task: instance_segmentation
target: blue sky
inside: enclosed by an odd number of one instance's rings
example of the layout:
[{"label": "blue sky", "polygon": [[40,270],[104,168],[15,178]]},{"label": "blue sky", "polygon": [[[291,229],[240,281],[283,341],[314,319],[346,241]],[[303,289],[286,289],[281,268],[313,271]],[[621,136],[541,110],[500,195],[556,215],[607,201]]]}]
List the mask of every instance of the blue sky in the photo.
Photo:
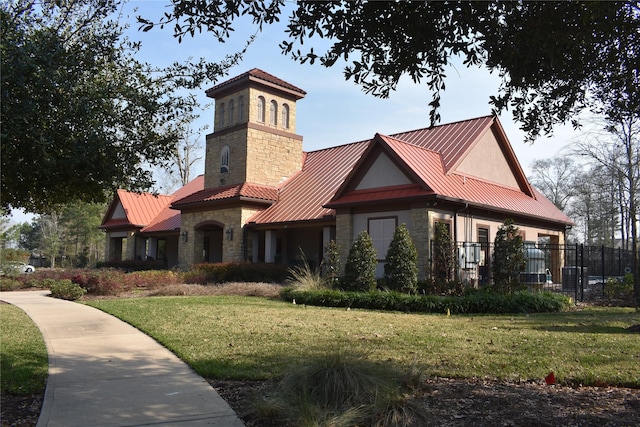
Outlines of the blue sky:
[{"label": "blue sky", "polygon": [[[380,99],[364,93],[353,81],[344,81],[343,67],[338,64],[331,68],[322,67],[319,63],[301,65],[281,54],[279,44],[285,37],[285,16],[279,25],[267,27],[250,47],[242,62],[230,70],[229,76],[222,78],[219,82],[254,68],[259,68],[303,89],[308,95],[297,103],[297,133],[303,136],[303,147],[306,152],[370,138],[376,133],[389,134],[429,126],[429,105],[432,97],[425,84],[417,85],[405,77],[388,99]],[[249,37],[256,32],[256,27],[247,19],[239,21],[229,42],[221,44],[209,34],[205,33],[183,39],[181,44],[173,35],[173,27],[156,28],[146,33],[139,31],[135,16],[140,15],[149,18],[159,18],[165,9],[166,2],[162,0],[134,0],[123,6],[120,21],[131,25],[127,33],[131,39],[143,41],[138,60],[160,66],[182,61],[191,57],[197,60],[201,57],[214,61],[218,61],[241,48]],[[440,114],[442,124],[491,114],[489,95],[496,94],[500,82],[498,76],[478,68],[467,68],[462,65],[447,69],[446,89],[442,94]],[[548,158],[567,153],[566,145],[580,138],[582,131],[574,131],[571,126],[557,126],[552,137],[541,137],[532,144],[525,143],[523,135],[507,110],[499,117],[523,169],[529,175],[531,163],[536,159]],[[204,151],[204,134],[212,132],[214,109],[210,107],[202,112],[194,127],[210,125],[201,137]],[[194,93],[203,106],[213,101],[204,95],[204,91],[216,83],[210,82]],[[31,219],[16,211],[12,221],[19,222]],[[196,167],[195,174],[204,173],[204,166],[202,162]],[[318,53],[324,40],[312,42]]]},{"label": "blue sky", "polygon": [[[402,80],[397,90],[387,99],[379,99],[365,93],[351,81],[344,81],[343,67],[338,64],[329,69],[317,64],[299,64],[281,54],[278,45],[285,37],[285,19],[277,26],[271,26],[259,34],[240,64],[230,70],[229,78],[253,68],[260,68],[305,90],[308,95],[297,103],[297,133],[303,136],[303,148],[309,151],[370,138],[377,132],[387,134],[429,126],[429,105],[432,96],[425,84],[416,85],[408,77]],[[249,20],[240,21],[229,43],[220,44],[208,33],[197,34],[194,38],[187,37],[180,43],[173,36],[172,28],[155,28],[147,33],[138,32],[135,20],[136,13],[150,18],[162,16],[165,2],[161,0],[138,0],[129,2],[123,10],[123,18],[131,23],[129,37],[142,40],[141,60],[160,65],[187,59],[204,57],[216,61],[240,48],[256,30]],[[490,114],[489,95],[496,94],[500,82],[498,76],[483,69],[460,66],[447,70],[446,89],[442,95],[441,110],[441,123],[447,123]],[[508,111],[499,117],[525,172],[529,173],[531,163],[536,159],[547,158],[563,153],[562,148],[581,135],[569,125],[556,127],[553,137],[541,137],[532,145],[524,142],[524,136]],[[210,108],[202,114],[199,124],[210,124],[207,133],[212,131],[214,108]],[[203,92],[214,83],[204,85],[198,96],[203,105],[210,101]],[[322,40],[311,44],[317,46]]]}]

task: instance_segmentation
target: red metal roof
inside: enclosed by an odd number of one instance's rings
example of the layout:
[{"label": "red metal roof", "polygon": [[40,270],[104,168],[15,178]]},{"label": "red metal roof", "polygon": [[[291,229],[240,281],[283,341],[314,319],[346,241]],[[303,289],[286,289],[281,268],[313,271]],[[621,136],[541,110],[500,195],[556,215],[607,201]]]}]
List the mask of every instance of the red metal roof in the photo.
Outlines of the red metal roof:
[{"label": "red metal roof", "polygon": [[[258,224],[280,223],[317,220],[335,214],[334,207],[379,201],[397,201],[428,197],[438,197],[482,207],[571,224],[571,220],[539,193],[530,187],[507,141],[499,141],[504,146],[509,162],[516,162],[512,166],[524,181],[523,189],[511,188],[456,173],[452,169],[492,126],[497,126],[498,139],[503,132],[496,118],[488,116],[441,126],[396,134],[392,137],[376,134],[374,139],[308,153],[302,171],[287,181],[281,189],[278,202],[253,216],[249,221]],[[403,163],[406,172],[418,180],[414,185],[389,187],[369,190],[346,191],[350,179],[357,176],[356,168],[365,163],[365,157],[375,143],[383,145],[387,153]]]},{"label": "red metal roof", "polygon": [[332,210],[323,206],[331,199],[368,145],[369,141],[365,141],[307,153],[302,170],[287,181],[280,188],[278,202],[263,211],[257,213],[248,221],[260,224],[318,220],[336,213]]},{"label": "red metal roof", "polygon": [[174,209],[183,209],[189,206],[205,204],[217,201],[243,199],[250,199],[272,203],[278,201],[278,190],[274,187],[267,186],[248,183],[237,184],[211,188],[204,189],[177,200],[170,205]]},{"label": "red metal roof", "polygon": [[226,90],[239,84],[244,84],[250,81],[253,81],[259,83],[265,83],[269,86],[275,86],[295,95],[298,99],[303,97],[307,94],[305,91],[283,80],[257,68],[255,68],[219,84],[205,91],[208,97],[216,98],[217,93],[226,92]]},{"label": "red metal roof", "polygon": [[[162,195],[154,195],[150,193],[137,193],[124,190],[117,190],[115,198],[106,214],[101,227],[104,228],[113,228],[125,226],[139,227],[143,227],[151,221],[170,201],[170,196]],[[125,218],[112,218],[118,206],[120,204],[125,214]]]},{"label": "red metal roof", "polygon": [[[180,229],[181,225],[181,213],[171,208],[171,202],[168,202],[159,214],[145,227],[140,231],[144,232],[153,233],[171,231]],[[172,194],[170,201],[181,199],[204,188],[204,175],[199,175],[199,176]]]},{"label": "red metal roof", "polygon": [[490,116],[483,117],[426,128],[390,135],[399,140],[439,153],[446,172],[449,172],[478,140],[494,122],[494,117]]},{"label": "red metal roof", "polygon": [[[454,172],[446,173],[443,166],[439,153],[382,135],[377,135],[373,142],[385,145],[388,151],[396,155],[405,166],[417,175],[422,193],[413,188],[414,197],[432,195],[449,200],[497,210],[516,213],[522,215],[538,217],[544,219],[550,219],[567,224],[572,224],[571,220],[540,193],[534,190],[533,198],[519,189],[504,186]],[[407,198],[406,189],[402,192],[391,187],[368,191],[366,200],[358,191],[353,191],[340,195],[337,199],[330,202],[328,206],[334,207],[366,201],[400,199]],[[425,190],[429,188],[433,191]]]},{"label": "red metal roof", "polygon": [[[171,196],[153,196],[147,193],[139,194],[119,190],[116,200],[120,200],[127,214],[127,220],[107,218],[102,228],[129,226],[143,227],[144,232],[172,231],[180,228],[180,209],[199,206],[214,206],[219,203],[246,200],[262,203],[267,207],[251,217],[248,222],[256,224],[277,224],[321,220],[335,216],[334,208],[365,203],[416,200],[435,197],[460,203],[568,224],[572,224],[571,220],[540,193],[529,185],[497,119],[490,116],[387,136],[377,134],[373,139],[306,153],[302,169],[278,188],[247,183],[205,189],[203,174]],[[495,131],[498,143],[504,145],[503,149],[522,188],[511,188],[455,172],[455,167],[486,132]],[[375,150],[378,146],[397,163],[416,182],[412,184],[372,189],[351,191],[350,181],[358,176],[357,168],[366,164],[366,157]],[[112,202],[111,214],[115,206]]]}]

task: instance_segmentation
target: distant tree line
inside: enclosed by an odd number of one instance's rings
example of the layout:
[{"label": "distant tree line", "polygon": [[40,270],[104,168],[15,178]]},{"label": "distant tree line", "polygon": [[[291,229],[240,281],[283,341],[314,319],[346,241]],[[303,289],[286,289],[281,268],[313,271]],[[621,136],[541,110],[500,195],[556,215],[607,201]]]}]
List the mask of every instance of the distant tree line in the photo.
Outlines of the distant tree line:
[{"label": "distant tree line", "polygon": [[[98,228],[101,223],[106,208],[105,204],[85,203],[80,202],[66,205],[49,214],[38,215],[30,222],[11,225],[7,216],[0,217],[0,229],[2,252],[0,256],[0,263],[6,261],[18,261],[25,262],[38,260],[46,266],[55,267],[90,267],[95,266],[97,262],[104,259],[104,233]],[[17,254],[21,254],[15,260]]]}]

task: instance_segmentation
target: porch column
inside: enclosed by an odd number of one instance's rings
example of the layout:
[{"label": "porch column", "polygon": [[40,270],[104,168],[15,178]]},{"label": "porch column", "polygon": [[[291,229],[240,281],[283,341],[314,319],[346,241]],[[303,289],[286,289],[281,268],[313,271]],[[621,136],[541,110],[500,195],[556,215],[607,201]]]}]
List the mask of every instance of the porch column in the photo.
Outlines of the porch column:
[{"label": "porch column", "polygon": [[275,258],[277,247],[277,240],[275,231],[271,230],[267,230],[265,233],[265,263],[275,263]]}]

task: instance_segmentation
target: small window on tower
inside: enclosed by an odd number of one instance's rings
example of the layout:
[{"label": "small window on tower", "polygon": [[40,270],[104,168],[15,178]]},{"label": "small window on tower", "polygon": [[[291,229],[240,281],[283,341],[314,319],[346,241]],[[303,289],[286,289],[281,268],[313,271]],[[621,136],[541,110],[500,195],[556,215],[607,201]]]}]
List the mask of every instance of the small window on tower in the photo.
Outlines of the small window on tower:
[{"label": "small window on tower", "polygon": [[288,129],[289,129],[290,125],[289,120],[289,108],[288,104],[283,104],[282,109],[282,124],[283,128]]},{"label": "small window on tower", "polygon": [[221,167],[220,172],[223,173],[228,173],[229,171],[229,163],[230,151],[229,146],[225,146],[222,148],[221,155]]},{"label": "small window on tower", "polygon": [[231,100],[229,102],[229,124],[232,125],[234,124],[235,106],[234,102],[235,101]]},{"label": "small window on tower", "polygon": [[238,119],[241,123],[243,121],[244,107],[244,98],[243,96],[239,96],[238,103]]},{"label": "small window on tower", "polygon": [[265,121],[265,98],[259,95],[258,100],[257,108],[258,110],[258,122],[264,123]]},{"label": "small window on tower", "polygon": [[277,124],[277,102],[273,99],[270,103],[270,124],[274,126],[278,125]]},{"label": "small window on tower", "polygon": [[221,127],[225,125],[225,104],[223,103],[221,103],[219,109],[220,109],[219,114],[219,124]]}]

